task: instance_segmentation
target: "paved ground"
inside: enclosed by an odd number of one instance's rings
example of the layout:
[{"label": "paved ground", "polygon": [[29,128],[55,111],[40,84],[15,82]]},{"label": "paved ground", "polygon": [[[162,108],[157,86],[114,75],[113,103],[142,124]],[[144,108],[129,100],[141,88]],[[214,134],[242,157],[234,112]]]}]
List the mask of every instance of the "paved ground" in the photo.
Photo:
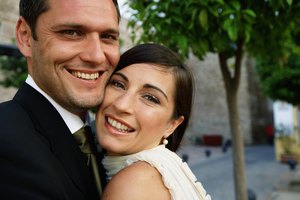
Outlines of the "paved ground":
[{"label": "paved ground", "polygon": [[300,198],[300,167],[298,167],[297,170],[288,172],[289,173],[284,173],[281,177],[279,181],[275,187],[268,200],[299,200]]},{"label": "paved ground", "polygon": [[[298,178],[300,178],[300,168],[298,165],[295,171],[291,171],[288,166],[277,162],[274,156],[274,147],[270,146],[253,146],[245,148],[245,155],[247,179],[247,188],[254,192],[255,196],[255,200],[300,200],[300,190],[289,191],[287,187],[289,180],[299,174]],[[213,200],[234,200],[234,185],[233,178],[232,155],[231,148],[225,154],[220,147],[209,147],[209,148],[191,145],[184,145],[178,153],[181,157],[184,155],[188,155],[188,163],[200,182],[202,183],[207,191],[212,197]],[[211,156],[206,158],[205,154],[206,149],[211,151]]]}]

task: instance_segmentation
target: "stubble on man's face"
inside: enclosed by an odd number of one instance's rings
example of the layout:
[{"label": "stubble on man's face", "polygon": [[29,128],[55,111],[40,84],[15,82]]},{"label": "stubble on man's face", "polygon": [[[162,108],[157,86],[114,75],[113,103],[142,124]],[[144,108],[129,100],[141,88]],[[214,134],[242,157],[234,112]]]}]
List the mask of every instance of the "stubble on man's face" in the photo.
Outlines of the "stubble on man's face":
[{"label": "stubble on man's face", "polygon": [[105,87],[115,66],[116,66],[120,56],[119,50],[118,31],[118,18],[116,10],[111,0],[94,0],[88,1],[72,0],[72,10],[67,2],[55,1],[50,1],[50,9],[39,17],[36,30],[37,31],[38,41],[33,41],[32,54],[32,76],[38,86],[62,106],[74,113],[79,113],[83,112],[87,109],[99,105],[102,101]]}]

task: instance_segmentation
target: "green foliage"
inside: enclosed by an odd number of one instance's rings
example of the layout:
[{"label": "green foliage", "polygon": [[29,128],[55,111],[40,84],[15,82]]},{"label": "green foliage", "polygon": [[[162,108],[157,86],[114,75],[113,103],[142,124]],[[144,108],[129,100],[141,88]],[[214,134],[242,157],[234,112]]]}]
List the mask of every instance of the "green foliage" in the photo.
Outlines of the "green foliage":
[{"label": "green foliage", "polygon": [[[264,48],[261,46],[260,55],[257,55],[257,70],[261,80],[263,91],[269,96],[273,99],[285,101],[295,105],[300,105],[300,44],[299,37],[300,39],[299,19],[289,21],[285,26],[282,23],[281,27],[277,27],[280,31],[276,32],[266,39]],[[271,43],[270,38],[276,41]],[[276,51],[272,50],[276,48]]]},{"label": "green foliage", "polygon": [[[295,51],[295,46],[300,44],[300,1],[290,0],[262,0],[258,1],[248,0],[166,0],[132,0],[127,3],[133,12],[128,25],[132,30],[132,37],[136,43],[150,42],[161,43],[176,51],[184,58],[188,58],[190,51],[201,60],[208,52],[217,53],[222,53],[228,59],[237,55],[238,48],[238,44],[243,44],[242,49],[255,58],[258,59],[258,63],[265,63],[258,68],[266,67],[265,71],[272,72],[272,78],[260,74],[265,93],[273,98],[287,101],[291,103],[299,103],[299,90],[298,80],[300,80],[299,74],[295,66],[290,66],[296,57],[300,58],[300,53]],[[278,93],[272,92],[277,86],[282,86],[282,90],[278,91]],[[136,34],[137,29],[141,31],[141,35]]]},{"label": "green foliage", "polygon": [[271,98],[288,102],[292,104],[296,105],[300,104],[300,59],[299,54],[293,54],[288,57],[287,61],[283,65],[270,62],[266,59],[258,60],[257,68],[262,82],[262,87],[265,93],[269,95]]},{"label": "green foliage", "polygon": [[231,52],[235,50],[237,40],[243,38],[247,43],[250,39],[252,27],[256,19],[256,13],[243,2],[245,1],[232,0],[224,2],[223,0],[205,0],[201,1],[193,0],[187,0],[183,1],[179,0],[159,1],[142,1],[135,0],[127,2],[134,12],[130,20],[129,26],[135,30],[142,27],[143,32],[142,36],[136,40],[137,43],[146,42],[155,42],[162,43],[176,51],[186,58],[190,50],[200,59],[208,52],[221,52],[226,51]]},{"label": "green foliage", "polygon": [[26,59],[24,57],[18,58],[11,57],[5,56],[0,56],[0,69],[4,76],[4,79],[0,81],[0,85],[2,85],[5,87],[14,87],[18,88],[21,84],[26,79],[27,75]]}]

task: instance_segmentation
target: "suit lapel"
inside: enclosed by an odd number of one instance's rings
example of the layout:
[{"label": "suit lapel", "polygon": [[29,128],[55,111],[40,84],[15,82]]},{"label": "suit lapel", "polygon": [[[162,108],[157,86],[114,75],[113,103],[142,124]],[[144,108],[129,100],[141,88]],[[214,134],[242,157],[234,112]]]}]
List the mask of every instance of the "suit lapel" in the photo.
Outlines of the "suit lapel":
[{"label": "suit lapel", "polygon": [[73,181],[76,186],[87,196],[90,196],[93,191],[91,191],[94,187],[91,183],[91,177],[88,171],[88,169],[84,162],[84,156],[78,147],[76,142],[64,121],[58,112],[46,98],[30,86],[28,84],[24,83],[17,93],[13,99],[21,103],[28,112],[29,112],[38,132],[49,142],[51,150],[55,155],[64,168],[66,172]]}]

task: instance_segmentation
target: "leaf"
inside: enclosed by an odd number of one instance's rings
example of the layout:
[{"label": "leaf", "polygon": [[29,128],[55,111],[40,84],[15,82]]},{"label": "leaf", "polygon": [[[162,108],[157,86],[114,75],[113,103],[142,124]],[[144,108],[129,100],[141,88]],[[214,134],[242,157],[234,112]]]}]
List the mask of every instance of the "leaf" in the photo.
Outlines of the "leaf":
[{"label": "leaf", "polygon": [[286,0],[289,6],[291,6],[293,2],[293,0]]},{"label": "leaf", "polygon": [[207,40],[200,40],[199,42],[199,46],[202,51],[203,52],[205,52],[209,51],[209,45]]},{"label": "leaf", "polygon": [[186,53],[188,50],[188,43],[187,38],[183,36],[179,36],[178,38],[178,42],[179,46],[183,53]]},{"label": "leaf", "polygon": [[223,27],[224,30],[228,31],[229,28],[230,30],[231,25],[232,27],[233,21],[234,20],[232,20],[228,18],[228,19],[225,20],[222,27]]},{"label": "leaf", "polygon": [[243,13],[251,17],[255,18],[256,16],[255,12],[253,10],[249,9],[245,9],[244,11],[243,9]]},{"label": "leaf", "polygon": [[248,43],[250,41],[251,37],[251,36],[250,32],[246,31],[245,34],[245,43]]},{"label": "leaf", "polygon": [[202,9],[204,10],[201,10],[199,16],[199,20],[201,27],[205,29],[206,31],[208,27],[208,14],[206,9]]},{"label": "leaf", "polygon": [[250,40],[252,35],[251,36],[252,31],[252,27],[250,26],[245,26],[244,31],[245,44],[246,42],[247,44]]},{"label": "leaf", "polygon": [[238,11],[241,9],[240,3],[237,1],[233,1],[230,3],[235,10]]},{"label": "leaf", "polygon": [[214,3],[223,4],[224,4],[224,1],[222,0],[214,0]]},{"label": "leaf", "polygon": [[192,14],[191,21],[195,21],[195,20],[198,10],[194,9],[193,11],[192,9]]},{"label": "leaf", "polygon": [[235,13],[236,12],[232,9],[228,9],[224,10],[221,14],[223,16],[225,16],[230,15]]},{"label": "leaf", "polygon": [[229,37],[232,41],[236,41],[238,37],[238,30],[237,26],[230,26],[228,30],[227,28],[227,32]]},{"label": "leaf", "polygon": [[214,51],[219,52],[221,52],[225,50],[227,46],[227,41],[225,37],[218,33],[212,33],[211,38],[210,40],[212,45],[214,49]]},{"label": "leaf", "polygon": [[209,9],[208,7],[210,14],[211,14],[215,17],[218,17],[219,15],[218,8],[216,7],[210,7]]}]

